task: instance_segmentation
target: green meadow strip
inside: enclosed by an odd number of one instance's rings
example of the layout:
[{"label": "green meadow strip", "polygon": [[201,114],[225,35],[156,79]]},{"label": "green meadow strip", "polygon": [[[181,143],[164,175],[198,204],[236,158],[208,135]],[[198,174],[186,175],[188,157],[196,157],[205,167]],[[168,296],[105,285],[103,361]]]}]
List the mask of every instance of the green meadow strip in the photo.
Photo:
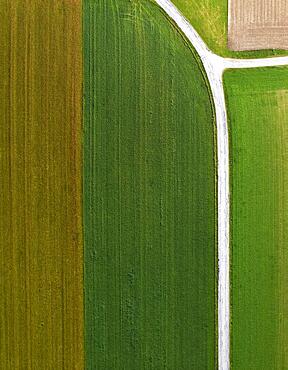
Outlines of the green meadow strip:
[{"label": "green meadow strip", "polygon": [[288,369],[288,253],[287,246],[288,224],[288,91],[288,67],[260,69],[229,71],[225,73],[224,78],[228,108],[230,131],[232,212],[231,229],[232,261],[232,284],[231,288],[232,320],[231,332],[232,344],[232,369]]},{"label": "green meadow strip", "polygon": [[0,36],[0,115],[1,119],[0,136],[0,243],[1,262],[0,271],[0,368],[5,370],[26,369],[83,369],[83,279],[81,227],[81,146],[80,139],[82,104],[82,51],[81,18],[82,6],[80,1],[68,1],[14,0],[0,2],[1,31]]},{"label": "green meadow strip", "polygon": [[86,0],[84,4],[84,210],[85,288],[85,347],[86,369],[213,369],[217,366],[216,353],[216,263],[215,138],[215,125],[211,99],[205,76],[197,58],[182,36],[152,1]]}]

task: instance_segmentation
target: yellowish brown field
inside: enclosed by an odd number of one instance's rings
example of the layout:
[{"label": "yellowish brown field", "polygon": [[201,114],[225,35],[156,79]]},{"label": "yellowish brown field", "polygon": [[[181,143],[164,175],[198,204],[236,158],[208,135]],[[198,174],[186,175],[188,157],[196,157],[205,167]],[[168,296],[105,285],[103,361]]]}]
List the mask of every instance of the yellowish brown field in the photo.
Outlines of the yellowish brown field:
[{"label": "yellowish brown field", "polygon": [[7,370],[27,369],[31,370],[54,369],[78,370],[83,368],[82,261],[81,218],[80,196],[81,192],[81,168],[80,138],[82,105],[81,1],[4,0],[0,2],[1,31],[0,36],[0,193],[0,328],[0,368]]},{"label": "yellowish brown field", "polygon": [[276,49],[288,49],[288,4],[287,0],[229,0],[228,40],[228,47],[232,50],[238,51],[245,50]]}]

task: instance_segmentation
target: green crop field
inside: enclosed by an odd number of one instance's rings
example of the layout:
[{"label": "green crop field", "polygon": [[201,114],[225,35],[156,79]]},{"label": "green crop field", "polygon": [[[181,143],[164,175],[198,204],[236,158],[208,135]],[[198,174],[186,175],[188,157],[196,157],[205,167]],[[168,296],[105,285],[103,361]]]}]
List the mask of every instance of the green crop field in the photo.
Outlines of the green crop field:
[{"label": "green crop field", "polygon": [[287,246],[288,222],[288,68],[274,68],[234,71],[227,71],[224,76],[229,118],[230,131],[232,212],[231,219],[232,233],[231,237],[232,249],[232,360],[233,369],[288,369],[288,253]]},{"label": "green crop field", "polygon": [[149,1],[107,0],[85,1],[84,10],[84,233],[85,255],[85,331],[86,369],[213,369],[217,366],[216,353],[216,270],[215,131],[215,123],[210,94],[205,75],[193,50],[156,5]]},{"label": "green crop field", "polygon": [[212,51],[224,57],[231,57],[246,58],[244,57],[256,58],[280,55],[287,55],[287,51],[268,50],[237,52],[229,50],[227,46],[228,20],[228,0],[171,0],[173,4],[177,7],[188,20],[200,35]]}]

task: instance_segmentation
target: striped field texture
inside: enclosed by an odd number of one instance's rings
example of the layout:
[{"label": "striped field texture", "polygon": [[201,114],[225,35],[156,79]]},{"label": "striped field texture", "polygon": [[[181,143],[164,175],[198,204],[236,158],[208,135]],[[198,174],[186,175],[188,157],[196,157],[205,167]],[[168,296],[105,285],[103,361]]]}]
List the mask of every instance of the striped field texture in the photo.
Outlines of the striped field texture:
[{"label": "striped field texture", "polygon": [[48,369],[83,369],[83,311],[81,205],[81,162],[80,142],[82,94],[81,1],[1,0],[0,5],[1,30],[0,35],[0,108],[1,125],[0,132],[0,257],[0,368],[4,370],[29,369],[37,370]]},{"label": "striped field texture", "polygon": [[84,227],[85,261],[85,331],[86,369],[214,369],[216,365],[216,277],[215,156],[214,151],[215,135],[214,118],[207,82],[194,52],[157,6],[150,1],[104,0],[84,1]]},{"label": "striped field texture", "polygon": [[230,49],[239,51],[244,50],[277,49],[288,49],[288,4],[287,0],[229,0],[229,13],[228,36],[228,45]]},{"label": "striped field texture", "polygon": [[231,149],[232,233],[231,237],[232,249],[232,361],[233,369],[263,369],[280,370],[288,368],[288,254],[287,246],[288,230],[288,109],[288,68],[277,68],[235,71],[225,72],[224,79],[229,110]]}]

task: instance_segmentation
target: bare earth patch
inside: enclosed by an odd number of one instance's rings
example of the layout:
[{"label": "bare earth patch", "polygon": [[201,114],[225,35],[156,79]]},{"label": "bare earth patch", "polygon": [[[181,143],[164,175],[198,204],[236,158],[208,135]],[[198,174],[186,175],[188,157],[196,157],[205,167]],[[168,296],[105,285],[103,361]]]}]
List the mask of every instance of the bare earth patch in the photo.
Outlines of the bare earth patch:
[{"label": "bare earth patch", "polygon": [[288,4],[287,0],[229,0],[228,40],[228,47],[232,50],[240,51],[241,50],[278,49],[288,49]]}]

